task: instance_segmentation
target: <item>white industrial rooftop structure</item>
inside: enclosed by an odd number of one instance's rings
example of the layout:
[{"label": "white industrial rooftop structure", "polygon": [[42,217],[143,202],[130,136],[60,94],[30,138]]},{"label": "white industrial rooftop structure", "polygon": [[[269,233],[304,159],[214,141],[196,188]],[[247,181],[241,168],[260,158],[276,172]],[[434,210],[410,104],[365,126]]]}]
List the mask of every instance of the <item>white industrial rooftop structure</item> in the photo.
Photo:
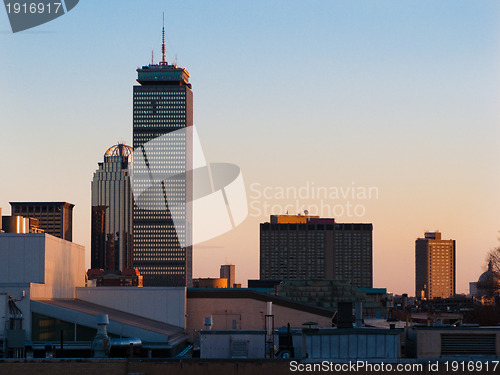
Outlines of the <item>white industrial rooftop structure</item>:
[{"label": "white industrial rooftop structure", "polygon": [[[106,314],[109,318],[108,332],[119,337],[139,339],[144,345],[165,350],[183,348],[187,339],[185,332],[186,288],[182,287],[174,288],[86,287],[85,248],[76,244],[45,233],[8,234],[0,233],[0,324],[0,342],[11,342],[21,343],[39,340],[41,336],[59,335],[59,332],[46,332],[43,327],[34,326],[35,320],[33,316],[55,325],[62,323],[68,326],[73,325],[75,334],[70,341],[77,341],[76,333],[78,327],[96,328],[96,316]],[[17,321],[15,329],[11,326],[13,321]]]}]

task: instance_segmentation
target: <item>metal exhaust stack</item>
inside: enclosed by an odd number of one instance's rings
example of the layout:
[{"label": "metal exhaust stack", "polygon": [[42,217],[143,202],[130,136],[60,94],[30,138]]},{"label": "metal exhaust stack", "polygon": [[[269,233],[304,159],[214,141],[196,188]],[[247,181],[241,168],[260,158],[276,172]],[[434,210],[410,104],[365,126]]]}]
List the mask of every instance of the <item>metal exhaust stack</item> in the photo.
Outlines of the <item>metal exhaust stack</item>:
[{"label": "metal exhaust stack", "polygon": [[355,302],[355,326],[356,328],[360,328],[363,327],[363,317],[362,306],[362,302]]},{"label": "metal exhaust stack", "polygon": [[106,327],[109,323],[109,319],[107,314],[101,315],[96,315],[98,328],[97,329],[97,334],[92,344],[93,358],[107,358],[109,354],[110,346],[110,339],[108,335],[107,336],[107,331]]},{"label": "metal exhaust stack", "polygon": [[272,313],[272,302],[267,302],[267,313],[265,316],[265,358],[274,358],[275,354],[274,341],[274,316]]}]

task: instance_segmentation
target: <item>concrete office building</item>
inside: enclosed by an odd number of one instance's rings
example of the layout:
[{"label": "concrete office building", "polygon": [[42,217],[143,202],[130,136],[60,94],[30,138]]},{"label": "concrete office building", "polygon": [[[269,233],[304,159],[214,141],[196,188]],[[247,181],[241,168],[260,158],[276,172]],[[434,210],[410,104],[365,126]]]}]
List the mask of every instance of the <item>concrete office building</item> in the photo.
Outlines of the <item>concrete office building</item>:
[{"label": "concrete office building", "polygon": [[234,288],[235,286],[235,265],[221,265],[220,270],[220,278],[226,278],[227,280],[227,288]]},{"label": "concrete office building", "polygon": [[442,298],[449,298],[455,296],[455,285],[456,281],[455,274],[455,240],[445,240],[441,239],[441,233],[437,231],[435,232],[426,232],[424,238],[418,238],[415,242],[416,289],[415,294],[417,298],[425,299]]},{"label": "concrete office building", "polygon": [[360,288],[371,288],[373,283],[372,248],[372,224],[352,223],[346,224],[338,223],[332,218],[320,218],[316,216],[311,216],[307,215],[272,215],[269,222],[260,224],[260,279],[288,280],[301,279],[346,280]]},{"label": "concrete office building", "polygon": [[[139,163],[134,160],[133,169],[134,206],[133,215],[133,263],[143,276],[144,286],[192,286],[192,263],[191,228],[192,214],[188,204],[192,199],[192,177],[185,171],[192,171],[192,137],[188,136],[189,132],[175,132],[193,126],[193,98],[188,70],[166,62],[163,43],[163,52],[162,61],[158,64],[151,64],[137,69],[139,85],[133,87],[133,146],[136,153],[145,159]],[[155,146],[149,149],[148,145],[152,140]],[[158,180],[152,180],[152,176],[160,176]],[[179,220],[174,224],[174,217]]]},{"label": "concrete office building", "polygon": [[98,163],[99,167],[94,174],[91,184],[92,215],[91,236],[91,267],[106,270],[121,271],[132,267],[132,217],[133,199],[130,181],[130,161],[133,149],[121,143],[109,148],[104,155],[104,162]]},{"label": "concrete office building", "polygon": [[72,241],[72,216],[74,205],[66,202],[10,202],[12,216],[19,215],[29,218],[34,218],[39,220],[39,228],[43,230],[46,233],[68,241]]}]

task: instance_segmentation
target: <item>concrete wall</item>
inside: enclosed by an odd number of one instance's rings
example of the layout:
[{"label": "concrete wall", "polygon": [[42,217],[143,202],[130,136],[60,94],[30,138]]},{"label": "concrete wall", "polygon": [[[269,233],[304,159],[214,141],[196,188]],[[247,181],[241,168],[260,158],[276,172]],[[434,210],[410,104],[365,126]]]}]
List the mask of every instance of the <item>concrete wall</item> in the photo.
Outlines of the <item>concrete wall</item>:
[{"label": "concrete wall", "polygon": [[[263,358],[265,357],[265,335],[264,331],[260,332],[232,333],[230,332],[226,333],[222,332],[206,331],[201,333],[200,338],[200,358],[222,358],[227,359],[232,358],[231,348],[231,344],[233,341],[246,342],[247,346],[246,358],[252,359]],[[278,342],[276,337],[275,342]]]},{"label": "concrete wall", "polygon": [[[74,291],[76,286],[83,286],[85,282],[85,247],[43,233],[41,234],[0,234],[0,292],[0,323],[9,317],[7,303],[10,295],[23,314],[23,327],[26,331],[27,340],[31,339],[31,312],[30,299],[74,298]],[[3,335],[3,323],[0,335]]]},{"label": "concrete wall", "polygon": [[2,260],[0,263],[0,285],[8,284],[31,283],[43,283],[45,279],[44,276],[45,266],[44,262],[45,250],[45,234],[0,234],[0,255]]},{"label": "concrete wall", "polygon": [[87,287],[87,288],[76,288],[76,298],[82,300],[132,314],[184,328],[186,328],[186,287]]},{"label": "concrete wall", "polygon": [[0,290],[0,339],[4,339],[3,338],[5,334],[5,325],[9,315],[8,314],[8,304],[7,306],[8,297],[7,293],[2,293]]},{"label": "concrete wall", "polygon": [[[236,329],[249,330],[255,330],[264,329],[264,321],[266,313],[266,302],[248,298],[189,298],[187,306],[187,334],[193,339],[194,332],[205,328],[204,323],[204,318],[212,315],[213,319],[213,330],[225,330],[233,328],[233,320],[236,320]],[[331,318],[318,315],[274,304],[273,306],[274,322],[275,329],[286,326],[288,322],[293,327],[298,327],[303,328],[302,324],[310,321],[317,322],[319,327],[331,327]]]},{"label": "concrete wall", "polygon": [[[31,283],[31,299],[75,298],[75,287],[83,287],[85,284],[85,247],[73,243],[50,235],[45,235],[45,257],[44,268],[45,277],[42,284]],[[31,262],[28,258],[27,263]]]},{"label": "concrete wall", "polygon": [[[9,296],[11,296],[16,302],[17,307],[22,311],[24,320],[23,321],[23,327],[26,331],[27,338],[31,337],[31,327],[30,292],[29,283],[24,285],[18,285],[0,286],[0,325],[1,323],[0,332],[0,339],[3,339],[5,334],[5,322],[9,320],[9,313],[8,304]],[[25,296],[23,299],[23,290]]]},{"label": "concrete wall", "polygon": [[47,234],[0,234],[0,254],[2,261],[0,265],[0,287],[4,288],[8,286],[21,286],[25,289],[31,282],[31,298],[37,299],[60,298],[73,298],[75,286],[85,286],[85,247],[55,237]]},{"label": "concrete wall", "polygon": [[496,328],[489,329],[485,327],[479,327],[475,329],[463,329],[459,328],[453,329],[434,329],[436,328],[424,329],[410,330],[410,335],[414,337],[416,331],[416,358],[437,358],[441,357],[441,336],[443,333],[449,335],[461,335],[465,334],[474,335],[495,334],[496,344],[496,356],[500,358],[500,329]]},{"label": "concrete wall", "polygon": [[441,353],[441,331],[433,331],[423,330],[416,332],[417,338],[417,358],[435,358],[440,357]]}]

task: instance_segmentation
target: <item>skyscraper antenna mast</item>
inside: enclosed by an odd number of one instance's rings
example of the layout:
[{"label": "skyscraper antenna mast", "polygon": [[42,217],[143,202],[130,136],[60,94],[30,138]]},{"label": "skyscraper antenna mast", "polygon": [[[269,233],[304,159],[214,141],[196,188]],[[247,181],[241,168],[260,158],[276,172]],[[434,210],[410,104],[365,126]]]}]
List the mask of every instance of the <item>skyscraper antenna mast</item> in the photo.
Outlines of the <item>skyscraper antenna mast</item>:
[{"label": "skyscraper antenna mast", "polygon": [[166,63],[165,58],[166,58],[165,53],[165,38],[164,21],[164,11],[163,13],[163,20],[162,37],[162,63],[164,64]]}]

